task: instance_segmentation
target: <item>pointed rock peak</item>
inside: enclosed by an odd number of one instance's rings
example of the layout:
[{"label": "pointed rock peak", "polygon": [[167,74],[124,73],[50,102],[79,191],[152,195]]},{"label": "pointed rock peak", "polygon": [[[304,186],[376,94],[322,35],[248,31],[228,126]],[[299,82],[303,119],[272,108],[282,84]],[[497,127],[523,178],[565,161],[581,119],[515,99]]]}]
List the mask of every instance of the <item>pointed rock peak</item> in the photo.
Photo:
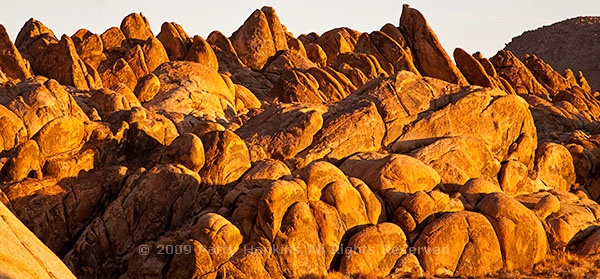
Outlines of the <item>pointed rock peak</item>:
[{"label": "pointed rock peak", "polygon": [[192,41],[182,27],[177,24],[173,22],[164,22],[161,26],[161,30],[157,37],[163,45],[171,61],[182,60],[185,56]]},{"label": "pointed rock peak", "polygon": [[393,24],[387,23],[379,30],[389,36],[391,38],[395,40],[398,44],[404,48],[405,46],[406,48],[406,41],[399,29],[395,26]]},{"label": "pointed rock peak", "polygon": [[413,52],[415,60],[415,65],[423,75],[441,79],[455,84],[466,85],[468,84],[463,75],[453,63],[448,55],[441,45],[436,35],[428,24],[424,16],[417,10],[412,8],[408,5],[404,5],[400,20],[400,29],[409,46]]},{"label": "pointed rock peak", "polygon": [[28,48],[30,44],[39,38],[44,37],[48,38],[52,41],[56,42],[58,41],[52,30],[47,27],[41,22],[32,18],[30,18],[24,25],[21,29],[16,38],[15,45],[20,49]]},{"label": "pointed rock peak", "polygon": [[13,81],[18,82],[22,80],[31,78],[32,74],[30,68],[29,62],[22,57],[20,53],[12,42],[4,26],[0,24],[0,49],[3,51],[0,51],[0,68],[7,78]]},{"label": "pointed rock peak", "polygon": [[265,6],[260,9],[265,15],[274,41],[275,47],[277,51],[282,50],[288,49],[287,40],[285,34],[285,27],[282,25],[276,12],[274,8],[267,6]]},{"label": "pointed rock peak", "polygon": [[271,56],[272,56],[277,52],[267,17],[262,11],[257,9],[250,16],[239,29],[232,34],[231,39],[232,44],[236,51],[241,61],[247,66],[255,70],[260,70]]},{"label": "pointed rock peak", "polygon": [[103,45],[104,51],[117,50],[124,48],[130,48],[126,43],[126,37],[120,29],[116,27],[111,27],[104,32],[100,35]]},{"label": "pointed rock peak", "polygon": [[201,63],[217,71],[219,66],[217,57],[216,57],[215,53],[209,44],[205,39],[200,36],[194,36],[192,45],[187,53],[184,60]]},{"label": "pointed rock peak", "polygon": [[510,51],[506,50],[500,50],[494,57],[490,58],[490,61],[493,65],[500,76],[510,83],[511,87],[513,87],[518,94],[534,94],[545,99],[549,99],[549,93],[545,87],[537,81],[530,69]]},{"label": "pointed rock peak", "polygon": [[578,71],[576,78],[576,80],[580,87],[586,91],[586,92],[591,93],[592,90],[590,85],[584,75],[582,71]]},{"label": "pointed rock peak", "polygon": [[485,87],[498,87],[487,74],[485,69],[477,59],[469,54],[461,48],[456,48],[453,53],[454,59],[456,62],[457,67],[458,67],[467,79],[470,84],[477,85]]},{"label": "pointed rock peak", "polygon": [[496,55],[491,58],[490,57],[490,61],[494,64],[495,67],[508,67],[515,66],[517,62],[515,61],[522,62],[509,50],[500,50]]},{"label": "pointed rock peak", "polygon": [[130,39],[144,41],[153,36],[149,23],[146,17],[141,13],[132,13],[125,17],[121,23],[120,28],[123,33],[127,39]]},{"label": "pointed rock peak", "polygon": [[558,91],[565,90],[570,88],[569,82],[559,73],[554,70],[551,66],[541,59],[534,55],[526,54],[523,61],[525,65],[532,73],[537,80],[549,91],[554,94],[558,93]]}]

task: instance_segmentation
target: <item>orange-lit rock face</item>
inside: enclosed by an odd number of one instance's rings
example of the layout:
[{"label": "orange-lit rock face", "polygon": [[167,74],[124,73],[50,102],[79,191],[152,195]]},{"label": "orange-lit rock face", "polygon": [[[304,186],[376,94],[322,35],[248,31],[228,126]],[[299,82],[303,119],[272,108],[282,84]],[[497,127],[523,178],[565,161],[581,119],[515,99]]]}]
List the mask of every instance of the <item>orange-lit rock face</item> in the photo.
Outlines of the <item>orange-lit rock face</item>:
[{"label": "orange-lit rock face", "polygon": [[344,27],[317,34],[292,35],[272,7],[264,7],[253,12],[230,37],[216,30],[205,38],[187,32],[176,22],[165,22],[155,37],[146,16],[134,13],[99,35],[82,28],[71,36],[58,37],[38,20],[30,19],[13,42],[0,24],[0,202],[0,274],[16,278],[114,278],[163,277],[172,278],[295,278],[321,276],[345,277],[478,276],[531,275],[531,270],[555,265],[556,255],[568,251],[591,257],[599,253],[600,200],[600,104],[584,76],[569,70],[563,74],[541,55],[517,55],[503,50],[490,59],[458,49],[453,51],[454,63],[420,12],[405,5],[398,26],[383,23],[381,30],[364,33]]}]

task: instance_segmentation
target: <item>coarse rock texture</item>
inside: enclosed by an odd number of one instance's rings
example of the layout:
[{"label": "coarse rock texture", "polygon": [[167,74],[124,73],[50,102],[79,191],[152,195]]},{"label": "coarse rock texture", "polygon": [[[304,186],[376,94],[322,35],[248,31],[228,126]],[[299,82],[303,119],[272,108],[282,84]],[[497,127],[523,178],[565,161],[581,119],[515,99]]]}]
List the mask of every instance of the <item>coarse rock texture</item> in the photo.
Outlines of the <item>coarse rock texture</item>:
[{"label": "coarse rock texture", "polygon": [[422,190],[431,190],[441,182],[441,178],[434,169],[426,165],[422,162],[412,157],[398,154],[387,155],[383,155],[376,153],[360,153],[346,159],[340,168],[345,173],[350,176],[359,178],[365,182],[376,191],[384,191],[390,189],[400,192],[411,193]]},{"label": "coarse rock texture", "polygon": [[503,261],[504,263],[503,267],[507,270],[531,269],[535,264],[543,260],[548,250],[548,242],[544,228],[534,213],[516,200],[503,193],[493,193],[486,195],[477,205],[480,212],[487,217],[494,228],[501,248]]},{"label": "coarse rock texture", "polygon": [[0,263],[2,263],[2,267],[0,271],[0,276],[7,278],[76,278],[60,259],[49,249],[25,226],[11,212],[4,204],[0,203],[0,216],[2,221],[0,224],[1,241],[3,249],[0,253]]},{"label": "coarse rock texture", "polygon": [[400,21],[400,29],[407,41],[407,43],[413,51],[416,66],[422,74],[447,81],[451,83],[462,85],[468,84],[462,73],[452,62],[449,56],[442,47],[436,35],[428,24],[423,15],[417,10],[404,3]]},{"label": "coarse rock texture", "polygon": [[491,274],[502,268],[503,261],[499,243],[491,223],[482,214],[466,211],[447,213],[434,221],[425,228],[415,243],[416,254],[422,264],[424,271],[432,275],[445,276],[482,276],[486,274]]},{"label": "coarse rock texture", "polygon": [[591,87],[595,90],[600,90],[600,69],[597,63],[590,63],[590,57],[595,57],[598,49],[600,49],[600,44],[597,39],[597,35],[600,30],[600,17],[596,16],[584,16],[569,19],[545,26],[539,28],[535,30],[526,31],[519,36],[515,37],[506,45],[505,49],[512,51],[518,57],[523,57],[527,54],[533,54],[551,65],[559,72],[563,72],[568,69],[572,69],[573,72],[583,72],[587,77]]},{"label": "coarse rock texture", "polygon": [[0,68],[4,75],[10,80],[15,83],[31,78],[32,74],[29,62],[25,59],[24,59],[19,51],[10,39],[4,26],[0,24],[0,49],[2,49],[2,52],[0,52]]},{"label": "coarse rock texture", "polygon": [[[565,70],[540,54],[500,51],[490,59],[455,48],[450,57],[422,14],[405,4],[398,26],[388,23],[376,31],[363,32],[344,27],[296,36],[287,30],[271,6],[255,10],[229,38],[217,30],[204,37],[188,33],[177,22],[164,22],[156,36],[150,27],[150,20],[140,13],[128,14],[118,26],[97,34],[82,28],[70,36],[58,36],[36,19],[27,21],[13,42],[0,24],[0,220],[0,278],[263,278],[548,277],[575,278],[598,275],[593,266],[600,249],[598,244],[600,220],[600,102],[578,67]],[[564,58],[580,50],[543,43]],[[565,270],[562,274],[539,270],[550,266]],[[556,261],[562,253],[580,260]],[[591,18],[581,18],[578,24],[593,25]]]},{"label": "coarse rock texture", "polygon": [[211,69],[200,63],[190,62],[178,61],[163,64],[153,73],[158,79],[160,83],[160,89],[150,101],[144,104],[145,107],[153,111],[162,111],[175,112],[213,119],[223,119],[235,116],[235,92],[228,87],[226,82],[216,70]]},{"label": "coarse rock texture", "polygon": [[343,256],[340,265],[340,271],[345,274],[372,274],[378,276],[388,275],[395,263],[405,252],[407,247],[406,238],[402,230],[397,226],[391,223],[382,223],[377,225],[368,227],[358,232],[352,236],[348,242],[347,247],[342,247],[349,250]]},{"label": "coarse rock texture", "polygon": [[322,128],[323,122],[322,116],[326,109],[318,106],[294,105],[282,105],[266,107],[265,111],[249,120],[245,125],[235,132],[249,144],[251,161],[257,161],[269,158],[280,159],[288,159],[293,157],[312,143],[314,135]]}]

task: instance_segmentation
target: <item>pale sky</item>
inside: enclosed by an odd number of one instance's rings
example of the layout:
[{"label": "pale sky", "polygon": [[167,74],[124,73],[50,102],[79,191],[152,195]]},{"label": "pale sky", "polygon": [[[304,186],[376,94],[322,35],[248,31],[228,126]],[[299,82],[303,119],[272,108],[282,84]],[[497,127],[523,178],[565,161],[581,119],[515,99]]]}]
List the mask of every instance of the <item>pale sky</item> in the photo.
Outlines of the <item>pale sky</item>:
[{"label": "pale sky", "polygon": [[263,6],[271,6],[275,8],[282,22],[295,36],[313,31],[321,34],[325,31],[338,27],[345,26],[363,32],[377,30],[386,23],[398,24],[403,2],[407,3],[423,13],[449,54],[457,47],[461,47],[470,53],[480,51],[487,57],[492,56],[514,37],[526,31],[569,18],[585,15],[600,15],[600,1],[596,0],[547,1],[511,0],[494,1],[468,0],[377,1],[334,1],[316,0],[293,1],[219,0],[210,2],[194,0],[168,0],[162,1],[140,0],[1,0],[0,21],[7,29],[13,41],[23,24],[32,17],[40,21],[53,30],[58,37],[63,34],[71,35],[81,28],[86,28],[98,34],[113,26],[119,26],[123,17],[132,12],[142,12],[149,19],[155,36],[160,32],[160,26],[165,20],[179,23],[190,36],[200,35],[206,38],[211,31],[218,30],[228,36],[239,27],[254,10]]}]

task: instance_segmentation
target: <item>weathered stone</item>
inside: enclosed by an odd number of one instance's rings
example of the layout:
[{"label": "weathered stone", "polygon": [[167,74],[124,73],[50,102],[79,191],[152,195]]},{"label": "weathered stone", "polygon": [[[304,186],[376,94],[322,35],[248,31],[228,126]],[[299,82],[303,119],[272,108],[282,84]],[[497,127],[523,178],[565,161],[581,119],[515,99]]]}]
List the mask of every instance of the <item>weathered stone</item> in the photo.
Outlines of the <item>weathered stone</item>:
[{"label": "weathered stone", "polygon": [[[420,74],[414,65],[414,62],[411,50],[407,46],[403,45],[404,41],[399,42],[389,35],[383,32],[375,31],[370,34],[371,41],[382,56],[394,67],[394,71],[397,72],[404,70],[412,72],[415,74],[420,76]],[[402,36],[399,31],[397,35]]]},{"label": "weathered stone", "polygon": [[[120,267],[131,252],[139,245],[156,238],[173,227],[181,226],[199,210],[203,208],[209,203],[211,196],[200,186],[201,180],[198,175],[181,165],[158,165],[143,173],[129,179],[117,199],[108,205],[103,214],[93,220],[83,231],[75,243],[74,248],[63,258],[77,276],[101,277],[123,272]],[[86,259],[96,259],[91,261]]]},{"label": "weathered stone", "polygon": [[327,55],[321,47],[320,45],[314,43],[310,43],[305,45],[305,47],[307,54],[307,58],[314,62],[315,63],[319,66],[322,67],[327,65]]},{"label": "weathered stone", "polygon": [[480,198],[486,194],[498,192],[503,192],[499,185],[495,184],[488,180],[481,178],[472,178],[465,183],[464,186],[459,188],[459,191],[464,198],[473,206],[478,202]]},{"label": "weathered stone", "polygon": [[488,147],[496,159],[501,162],[510,159],[516,160],[528,167],[532,167],[534,154],[537,144],[537,135],[532,116],[525,101],[516,95],[506,95],[503,91],[495,89],[471,93],[450,105],[436,111],[413,124],[395,143],[393,149],[402,150],[403,146],[422,143],[438,138],[452,136],[469,136],[481,139]]},{"label": "weathered stone", "polygon": [[78,177],[82,173],[92,171],[97,165],[101,165],[100,160],[96,158],[98,154],[96,150],[91,149],[87,149],[74,154],[65,154],[54,156],[46,160],[43,167],[43,174],[45,178],[51,177],[58,180],[62,179]]},{"label": "weathered stone", "polygon": [[[50,179],[41,180],[27,179],[21,182],[14,184],[7,190],[6,194],[14,208],[15,215],[25,224],[52,250],[60,257],[64,256],[71,248],[75,240],[79,237],[79,233],[89,224],[92,219],[102,214],[107,201],[114,199],[119,190],[119,186],[125,176],[126,168],[116,167],[94,170],[87,172],[82,172],[78,177],[60,180]],[[81,197],[86,197],[82,201]]]},{"label": "weathered stone", "polygon": [[101,34],[100,37],[102,41],[103,49],[105,51],[115,51],[120,52],[124,49],[130,48],[126,41],[126,37],[120,29],[116,27],[111,27]]},{"label": "weathered stone", "polygon": [[483,141],[469,137],[451,137],[438,140],[431,144],[410,153],[410,155],[429,165],[440,175],[442,183],[447,184],[464,185],[470,178],[485,178],[492,181],[495,180],[500,169],[500,164],[490,151]]},{"label": "weathered stone", "polygon": [[396,262],[406,251],[408,247],[406,238],[403,231],[398,226],[391,223],[382,223],[364,229],[352,236],[344,248],[340,265],[340,272],[347,275],[360,274],[373,274],[379,276],[384,276],[390,273]]},{"label": "weathered stone", "polygon": [[561,145],[553,143],[544,143],[538,147],[538,152],[537,150],[535,169],[537,173],[537,177],[549,188],[559,190],[569,191],[572,184],[575,183],[576,177],[575,170],[573,164],[573,159],[568,149]]},{"label": "weathered stone", "polygon": [[411,253],[406,254],[401,256],[396,263],[392,271],[391,275],[403,277],[421,277],[424,275],[424,271],[418,259],[415,255]]},{"label": "weathered stone", "polygon": [[[384,222],[387,218],[387,213],[385,205],[383,199],[378,196],[372,191],[370,187],[361,180],[357,178],[351,177],[349,180],[352,185],[358,190],[365,205],[366,213],[368,218],[372,224],[376,224]],[[309,190],[310,192],[310,185]]]},{"label": "weathered stone", "polygon": [[[129,111],[120,111],[114,114],[109,114],[106,121],[119,123],[123,121],[130,123],[127,132],[127,137],[125,153],[131,157],[143,157],[149,153],[162,146],[170,145],[175,138],[179,135],[177,128],[168,118],[160,114],[146,110],[142,107],[136,107]],[[126,116],[125,119],[120,120],[110,119],[114,117],[119,117],[119,115]]]},{"label": "weathered stone", "polygon": [[7,78],[14,82],[14,83],[31,78],[33,76],[31,71],[29,62],[23,58],[16,46],[12,43],[4,26],[0,24],[0,49],[4,50],[0,54],[0,68]]},{"label": "weathered stone", "polygon": [[454,59],[456,62],[457,66],[470,84],[477,85],[485,87],[491,87],[500,88],[500,85],[486,73],[486,71],[479,61],[462,49],[460,48],[456,48],[453,53]]},{"label": "weathered stone", "polygon": [[[388,76],[394,73],[394,68],[392,64],[384,57],[382,55],[379,51],[374,45],[369,34],[364,32],[359,38],[355,46],[355,53],[362,53],[367,54],[375,58],[377,62],[380,66],[382,71],[385,72],[385,76]],[[373,32],[379,32],[378,30]]]},{"label": "weathered stone", "polygon": [[401,203],[394,213],[394,219],[399,226],[403,229],[411,239],[419,231],[415,231],[416,227],[421,227],[424,222],[434,214],[442,212],[451,212],[464,210],[464,206],[462,205],[461,201],[450,197],[446,194],[438,190],[434,190],[429,192],[419,191],[407,196]]},{"label": "weathered stone", "polygon": [[189,239],[180,244],[183,247],[189,247],[191,253],[187,253],[176,254],[171,262],[167,275],[167,278],[192,278],[196,276],[202,276],[208,274],[214,267],[212,262],[211,255],[206,249],[203,244],[198,241],[193,239]]},{"label": "weathered stone", "polygon": [[404,4],[400,20],[400,28],[409,45],[413,52],[415,65],[421,74],[432,77],[444,80],[448,82],[463,85],[467,85],[468,83],[458,68],[453,64],[451,59],[442,47],[436,35],[430,27],[422,14],[418,10],[411,8],[408,4]]},{"label": "weathered stone", "polygon": [[125,17],[122,21],[120,25],[120,29],[124,35],[127,39],[141,41],[145,41],[154,36],[151,30],[150,25],[146,17],[141,13],[131,13]]},{"label": "weathered stone", "polygon": [[321,244],[318,224],[308,203],[300,202],[290,206],[281,222],[281,227],[273,243],[274,247],[278,253],[277,257],[283,274],[291,278],[298,278],[308,275],[323,275],[327,273],[328,264],[325,261],[325,254],[321,252]]},{"label": "weathered stone", "polygon": [[19,32],[15,41],[15,45],[23,57],[31,63],[31,67],[35,75],[35,70],[39,65],[37,60],[44,52],[49,45],[58,43],[58,40],[52,31],[40,22],[32,18],[31,17],[24,25]]},{"label": "weathered stone", "polygon": [[[519,57],[523,57],[526,54],[535,54],[549,64],[560,73],[568,68],[582,70],[590,80],[590,83],[595,90],[600,89],[599,72],[596,63],[590,63],[590,59],[598,48],[597,40],[594,39],[595,34],[600,30],[598,26],[598,17],[592,16],[577,16],[540,27],[515,37],[504,48],[513,52]],[[556,51],[560,48],[569,49],[574,51]]]},{"label": "weathered stone", "polygon": [[3,248],[0,252],[0,262],[2,265],[2,276],[8,278],[76,278],[58,257],[49,249],[24,225],[11,212],[4,204],[0,203],[0,236],[0,244]]},{"label": "weathered stone", "polygon": [[549,94],[547,90],[538,82],[526,66],[511,52],[506,50],[503,50],[498,52],[495,56],[490,59],[499,75],[509,82],[510,84],[515,90],[517,94],[533,94],[544,98],[548,98]]},{"label": "weathered stone", "polygon": [[103,42],[100,36],[91,32],[86,29],[79,29],[71,38],[74,44],[76,49],[79,56],[84,62],[93,68],[97,70],[102,61],[107,59],[103,52],[104,50]]},{"label": "weathered stone", "polygon": [[390,189],[402,192],[412,193],[423,190],[427,191],[432,189],[440,183],[441,179],[435,170],[417,159],[404,155],[397,154],[385,155],[374,153],[358,153],[344,161],[340,168],[346,175],[359,178],[377,192],[381,192]]},{"label": "weathered stone", "polygon": [[235,116],[235,93],[230,90],[225,82],[218,72],[203,65],[198,63],[185,61],[177,61],[162,64],[154,73],[158,78],[160,82],[160,88],[158,93],[148,102],[143,105],[150,110],[159,111],[167,111],[206,117],[213,120],[226,118]]},{"label": "weathered stone", "polygon": [[102,89],[93,91],[90,98],[88,99],[86,104],[97,111],[99,115],[103,117],[107,115],[108,113],[121,110],[129,110],[132,108],[141,106],[140,102],[126,85],[118,83],[113,88],[118,90]]},{"label": "weathered stone", "polygon": [[538,82],[540,82],[553,97],[557,93],[562,90],[566,90],[570,88],[568,82],[562,75],[557,72],[549,65],[534,55],[525,55],[523,62],[525,65],[531,72]]},{"label": "weathered stone", "polygon": [[269,241],[273,241],[281,229],[284,216],[290,206],[298,202],[302,202],[307,200],[306,195],[306,185],[300,180],[293,180],[289,181],[283,180],[277,180],[272,182],[266,187],[259,200],[257,207],[256,229]]},{"label": "weathered stone", "polygon": [[159,67],[163,63],[169,62],[168,56],[162,44],[156,37],[151,37],[143,43],[142,49],[144,54],[145,60],[148,70],[148,72],[152,72]]},{"label": "weathered stone", "polygon": [[541,261],[545,258],[548,247],[548,241],[543,226],[534,213],[514,199],[503,193],[493,193],[487,195],[479,202],[478,207],[479,211],[488,218],[494,229],[498,238],[504,262],[503,268],[507,270],[526,270],[530,269],[537,263]]},{"label": "weathered stone", "polygon": [[368,54],[352,52],[338,54],[335,60],[331,64],[332,67],[338,71],[344,73],[349,79],[354,81],[354,85],[358,87],[362,86],[366,82],[357,82],[355,77],[353,75],[358,71],[363,74],[366,80],[370,80],[379,77],[383,77],[388,75],[378,62],[376,57]]},{"label": "weathered stone", "polygon": [[48,45],[39,56],[36,57],[36,62],[32,67],[35,73],[50,78],[55,79],[60,83],[64,85],[72,85],[82,90],[97,89],[101,87],[94,70],[86,65],[77,53],[74,43],[70,37],[63,35],[58,43]]},{"label": "weathered stone", "polygon": [[137,45],[130,49],[125,53],[123,57],[128,64],[131,68],[136,77],[139,78],[149,73],[148,65],[146,63],[146,58],[141,46]]},{"label": "weathered stone", "polygon": [[579,254],[585,256],[592,256],[596,255],[600,253],[600,231],[597,231],[594,233],[586,239],[581,247],[577,252]]},{"label": "weathered stone", "polygon": [[358,226],[368,224],[370,223],[366,210],[366,207],[359,192],[350,183],[343,180],[335,181],[327,185],[322,191],[321,199],[336,208],[343,223],[345,228],[349,229]]},{"label": "weathered stone", "polygon": [[260,114],[252,118],[236,131],[239,136],[247,142],[250,152],[251,161],[257,161],[269,158],[278,159],[288,159],[293,157],[307,147],[311,145],[314,135],[321,129],[323,122],[322,114],[327,110],[323,107],[302,105],[273,105],[268,107]]},{"label": "weathered stone", "polygon": [[187,55],[188,49],[191,44],[191,40],[187,34],[179,24],[172,22],[164,22],[161,26],[161,31],[156,37],[163,45],[168,55],[170,61],[182,60]]},{"label": "weathered stone", "polygon": [[339,103],[335,106],[330,107],[328,112],[323,115],[323,128],[314,136],[312,144],[297,156],[300,158],[298,163],[300,167],[308,165],[309,163],[318,159],[325,158],[330,160],[339,161],[357,152],[366,152],[378,150],[381,145],[381,140],[384,134],[384,124],[373,103],[364,101],[348,105]]},{"label": "weathered stone", "polygon": [[275,54],[276,49],[272,34],[270,29],[268,20],[263,11],[257,9],[252,14],[237,31],[234,32],[231,37],[231,42],[236,51],[239,58],[244,64],[254,70],[260,70],[267,61],[268,58]]},{"label": "weathered stone", "polygon": [[307,73],[311,75],[315,79],[318,84],[318,88],[320,93],[320,99],[325,103],[330,103],[337,102],[345,98],[352,92],[356,90],[356,87],[342,74],[331,68],[327,67],[323,69],[314,67],[307,70]]},{"label": "weathered stone", "polygon": [[215,53],[207,41],[205,41],[202,37],[198,36],[193,36],[192,43],[187,53],[184,58],[184,60],[189,61],[200,63],[205,65],[214,70],[219,70],[219,62]]},{"label": "weathered stone", "polygon": [[328,31],[322,34],[316,41],[316,42],[322,49],[325,53],[327,58],[326,63],[330,66],[339,54],[348,52],[352,52],[354,50],[354,46],[360,34],[356,31],[352,30],[348,28],[337,28]]},{"label": "weathered stone", "polygon": [[571,244],[579,242],[597,226],[599,225],[600,210],[600,206],[596,203],[586,198],[582,199],[571,193],[563,191],[553,191],[552,194],[557,196],[560,202],[560,209],[548,215],[545,219],[547,230],[548,239],[550,246],[553,250],[563,250]]},{"label": "weathered stone", "polygon": [[223,217],[214,213],[208,213],[199,217],[197,222],[192,226],[191,237],[204,245],[210,253],[213,265],[217,266],[228,260],[233,255],[237,252],[239,247],[243,241],[243,237],[238,228]]},{"label": "weathered stone", "polygon": [[205,165],[205,156],[202,141],[196,135],[189,133],[186,134],[183,134],[173,140],[169,146],[165,151],[163,155],[165,160],[171,161],[185,166],[192,171],[197,172]]},{"label": "weathered stone", "polygon": [[250,158],[247,146],[243,140],[234,133],[228,130],[223,131],[216,131],[205,134],[201,137],[205,152],[205,165],[199,172],[205,184],[212,185],[217,185],[224,186],[236,181],[250,168]]},{"label": "weathered stone", "polygon": [[298,70],[289,70],[282,73],[278,80],[274,84],[272,89],[267,93],[267,97],[274,102],[281,102],[290,103],[294,102],[318,104],[328,101],[328,99],[319,89],[319,85],[316,79],[311,75]]},{"label": "weathered stone", "polygon": [[218,31],[214,31],[209,34],[206,41],[207,41],[216,55],[219,66],[219,70],[222,72],[233,72],[245,66],[238,56],[237,52],[232,43],[225,35]]},{"label": "weathered stone", "polygon": [[86,139],[86,134],[84,124],[77,118],[70,116],[64,116],[66,117],[57,118],[49,122],[36,133],[32,138],[34,140],[38,143],[41,156],[48,157],[62,153],[75,150],[76,151],[82,146]]},{"label": "weathered stone", "polygon": [[560,201],[555,195],[549,194],[544,197],[534,206],[533,210],[540,219],[541,220],[545,220],[549,215],[559,211],[561,207],[561,205]]},{"label": "weathered stone", "polygon": [[[89,119],[75,100],[56,80],[48,80],[42,77],[36,77],[34,79],[22,82],[15,86],[4,88],[5,90],[0,89],[0,103],[9,109],[21,119],[27,130],[27,134],[31,137],[36,133],[45,125],[53,119],[68,115],[75,117],[82,121],[89,121]],[[19,127],[19,121],[15,121],[8,114],[4,113],[3,116],[8,118],[15,127]],[[19,139],[22,135],[17,128],[10,140]]]},{"label": "weathered stone", "polygon": [[135,88],[137,81],[137,77],[135,73],[131,67],[123,58],[119,58],[110,68],[108,68],[100,74],[103,84],[105,88],[110,88],[119,83],[125,84],[127,86],[131,89]]},{"label": "weathered stone", "polygon": [[278,51],[273,57],[272,56],[269,60],[264,66],[262,70],[265,74],[276,76],[282,75],[283,71],[296,69],[294,70],[304,71],[316,66],[312,61],[296,52],[288,50]]},{"label": "weathered stone", "polygon": [[503,261],[499,243],[493,228],[489,221],[482,214],[466,211],[448,213],[437,219],[427,226],[416,241],[414,248],[424,270],[429,274],[437,276],[483,276],[494,273],[502,268]]},{"label": "weathered stone", "polygon": [[160,91],[160,81],[156,75],[152,73],[141,77],[138,81],[133,91],[138,100],[143,103],[151,101]]},{"label": "weathered stone", "polygon": [[16,151],[16,155],[8,162],[6,172],[6,177],[9,182],[16,182],[21,181],[30,175],[31,172],[34,172],[37,178],[42,178],[41,165],[40,151],[37,142],[33,140],[29,140],[18,146]]},{"label": "weathered stone", "polygon": [[238,113],[243,113],[247,110],[252,109],[258,109],[262,107],[262,103],[258,99],[250,90],[243,86],[238,84],[234,84],[235,94],[235,108]]},{"label": "weathered stone", "polygon": [[28,137],[28,131],[22,120],[14,113],[8,109],[4,106],[0,104],[0,152],[11,149],[26,141]]}]

